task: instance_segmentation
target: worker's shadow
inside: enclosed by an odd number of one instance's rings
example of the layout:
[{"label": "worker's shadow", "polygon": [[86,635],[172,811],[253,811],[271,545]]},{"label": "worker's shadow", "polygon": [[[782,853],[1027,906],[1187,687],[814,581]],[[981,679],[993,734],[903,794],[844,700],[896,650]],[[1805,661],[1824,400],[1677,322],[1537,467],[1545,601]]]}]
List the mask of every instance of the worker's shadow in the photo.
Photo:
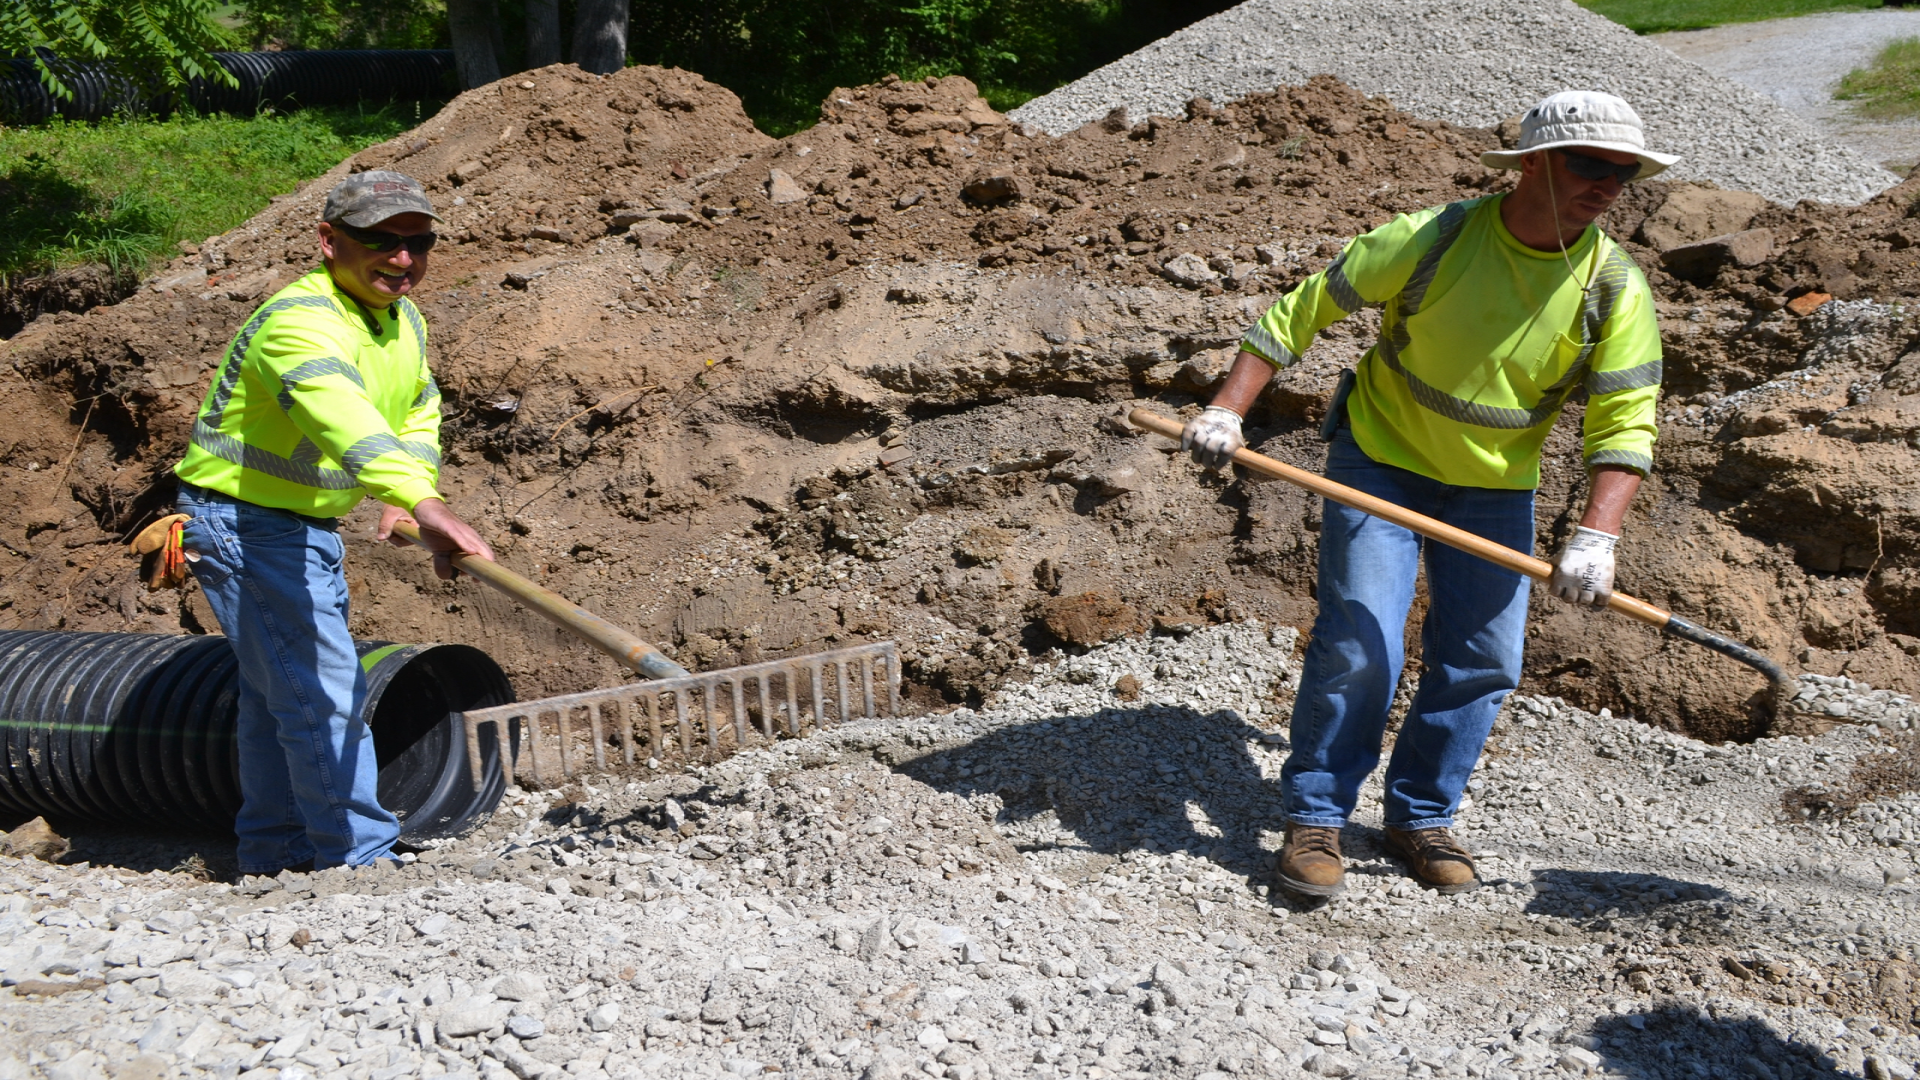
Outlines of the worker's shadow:
[{"label": "worker's shadow", "polygon": [[1638,1080],[1667,1080],[1674,1077],[1748,1076],[1790,1080],[1851,1077],[1855,1075],[1816,1047],[1783,1038],[1761,1021],[1748,1018],[1714,1019],[1711,1015],[1686,1007],[1668,1007],[1650,1011],[1607,1016],[1594,1023],[1590,1030],[1603,1075]]},{"label": "worker's shadow", "polygon": [[1534,894],[1524,911],[1569,921],[1595,932],[1634,928],[1678,915],[1697,925],[1700,916],[1709,916],[1717,906],[1737,899],[1719,886],[1676,879],[1661,874],[1544,868],[1533,871]]},{"label": "worker's shadow", "polygon": [[969,742],[895,765],[896,770],[932,787],[967,798],[989,795],[999,798],[998,823],[1018,848],[1119,856],[1135,850],[1181,851],[1263,884],[1272,858],[1261,844],[1263,834],[1284,828],[1277,753],[1265,754],[1267,775],[1253,748],[1264,744],[1279,752],[1276,737],[1226,709],[1203,714],[1177,705],[1105,709],[1091,715],[1070,715],[997,730]]}]

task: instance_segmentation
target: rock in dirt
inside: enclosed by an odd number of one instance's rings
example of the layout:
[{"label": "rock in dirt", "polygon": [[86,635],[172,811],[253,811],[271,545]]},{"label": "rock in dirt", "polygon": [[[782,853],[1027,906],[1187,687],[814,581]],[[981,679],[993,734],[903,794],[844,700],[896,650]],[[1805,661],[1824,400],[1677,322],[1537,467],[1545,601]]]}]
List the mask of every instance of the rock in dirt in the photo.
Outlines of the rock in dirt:
[{"label": "rock in dirt", "polygon": [[787,171],[777,168],[769,171],[767,186],[767,196],[774,205],[783,205],[803,201],[807,198],[807,193]]},{"label": "rock in dirt", "polygon": [[55,832],[43,817],[35,817],[0,838],[0,853],[26,858],[35,858],[49,863],[56,862],[70,851],[69,841]]},{"label": "rock in dirt", "polygon": [[1076,595],[1051,598],[1039,604],[1039,618],[1046,630],[1061,641],[1075,645],[1093,645],[1142,632],[1146,624],[1139,612],[1109,592],[1087,592]]},{"label": "rock in dirt", "polygon": [[1768,200],[1759,195],[1741,191],[1724,191],[1710,186],[1676,183],[1658,208],[1646,218],[1635,234],[1635,239],[1661,253],[1711,237],[1745,230],[1757,215],[1769,206]]},{"label": "rock in dirt", "polygon": [[1708,283],[1725,267],[1749,267],[1758,265],[1774,252],[1774,236],[1770,229],[1760,228],[1722,235],[1668,249],[1661,256],[1663,266],[1675,276],[1697,283]]}]

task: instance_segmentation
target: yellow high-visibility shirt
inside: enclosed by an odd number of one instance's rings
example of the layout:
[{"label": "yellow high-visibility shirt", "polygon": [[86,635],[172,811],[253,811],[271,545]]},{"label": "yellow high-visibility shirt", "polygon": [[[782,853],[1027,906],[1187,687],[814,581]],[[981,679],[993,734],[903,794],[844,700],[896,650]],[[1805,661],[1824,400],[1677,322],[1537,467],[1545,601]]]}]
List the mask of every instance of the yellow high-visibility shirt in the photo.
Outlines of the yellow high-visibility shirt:
[{"label": "yellow high-visibility shirt", "polygon": [[183,481],[252,503],[316,517],[338,517],[351,511],[366,495],[410,511],[425,498],[438,498],[440,392],[426,362],[426,322],[406,297],[383,310],[365,308],[339,289],[323,266],[297,279],[258,308],[235,336],[201,406],[186,455],[174,470]]},{"label": "yellow high-visibility shirt", "polygon": [[1381,336],[1360,364],[1347,411],[1356,442],[1372,458],[1453,485],[1508,489],[1537,488],[1541,447],[1564,402],[1577,388],[1586,390],[1585,462],[1624,466],[1644,475],[1651,470],[1662,359],[1653,298],[1641,272],[1617,245],[1591,225],[1567,253],[1532,250],[1515,239],[1500,219],[1501,194],[1402,215],[1352,241],[1334,262],[1275,303],[1247,334],[1240,347],[1282,368],[1298,360],[1319,330],[1366,305],[1384,305]]}]

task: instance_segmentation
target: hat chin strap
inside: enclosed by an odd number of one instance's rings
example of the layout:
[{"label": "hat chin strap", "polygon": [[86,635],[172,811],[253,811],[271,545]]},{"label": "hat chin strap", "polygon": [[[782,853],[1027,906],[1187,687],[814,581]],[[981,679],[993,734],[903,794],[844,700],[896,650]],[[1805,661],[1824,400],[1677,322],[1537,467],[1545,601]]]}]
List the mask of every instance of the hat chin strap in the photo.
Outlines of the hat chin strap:
[{"label": "hat chin strap", "polygon": [[[1549,193],[1550,210],[1554,221],[1555,239],[1570,275],[1576,282],[1580,282],[1580,278],[1572,262],[1564,241],[1564,231],[1561,225],[1557,210],[1557,197],[1552,179],[1552,166],[1550,158],[1543,157],[1542,166],[1544,170]],[[1596,275],[1590,274],[1587,280],[1581,283],[1581,293],[1583,301]],[[1553,151],[1545,151],[1550,155]]]}]

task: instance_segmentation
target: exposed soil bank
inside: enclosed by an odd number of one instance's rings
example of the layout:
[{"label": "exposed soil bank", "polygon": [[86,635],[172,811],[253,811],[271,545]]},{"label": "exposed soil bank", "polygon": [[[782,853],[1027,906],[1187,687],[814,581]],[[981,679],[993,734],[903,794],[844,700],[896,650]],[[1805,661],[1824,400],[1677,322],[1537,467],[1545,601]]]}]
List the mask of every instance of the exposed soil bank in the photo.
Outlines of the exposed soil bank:
[{"label": "exposed soil bank", "polygon": [[[1476,156],[1500,135],[1412,118],[1329,79],[1170,119],[1113,117],[1057,139],[1006,122],[960,78],[836,91],[817,127],[780,141],[755,132],[730,93],[685,72],[635,68],[603,79],[558,66],[468,92],[420,129],[369,150],[215,242],[124,304],[39,319],[9,343],[0,406],[16,417],[0,460],[0,626],[200,632],[213,624],[199,596],[141,593],[117,540],[171,500],[170,472],[209,376],[234,329],[260,299],[313,264],[312,224],[325,190],[349,169],[397,167],[428,181],[449,222],[421,299],[447,404],[445,483],[450,497],[496,538],[503,561],[707,667],[855,638],[899,638],[917,685],[977,700],[1036,649],[1248,616],[1308,627],[1317,508],[1286,486],[1210,476],[1113,419],[1136,403],[1176,412],[1204,399],[1248,321],[1357,233],[1397,212],[1499,189]],[[1858,207],[1773,207],[1754,197],[1658,182],[1636,186],[1608,225],[1643,265],[1659,296],[1669,361],[1658,471],[1629,522],[1619,587],[1809,670],[1920,690],[1920,381],[1919,328],[1884,304],[1916,292],[1910,185]],[[1754,736],[1759,678],[1719,657],[1540,598],[1531,633],[1528,688],[1717,738]],[[411,554],[358,542],[349,561],[357,636],[478,644],[508,668],[523,698],[616,682],[614,666],[475,584],[438,584]],[[1279,380],[1250,425],[1258,449],[1308,467],[1321,459],[1313,432],[1336,373],[1369,343],[1365,316],[1329,331],[1313,356]],[[1582,498],[1575,407],[1549,442],[1538,547],[1556,548]],[[1747,227],[1769,229],[1768,254],[1747,267],[1709,250],[1671,277],[1658,252]]]}]

